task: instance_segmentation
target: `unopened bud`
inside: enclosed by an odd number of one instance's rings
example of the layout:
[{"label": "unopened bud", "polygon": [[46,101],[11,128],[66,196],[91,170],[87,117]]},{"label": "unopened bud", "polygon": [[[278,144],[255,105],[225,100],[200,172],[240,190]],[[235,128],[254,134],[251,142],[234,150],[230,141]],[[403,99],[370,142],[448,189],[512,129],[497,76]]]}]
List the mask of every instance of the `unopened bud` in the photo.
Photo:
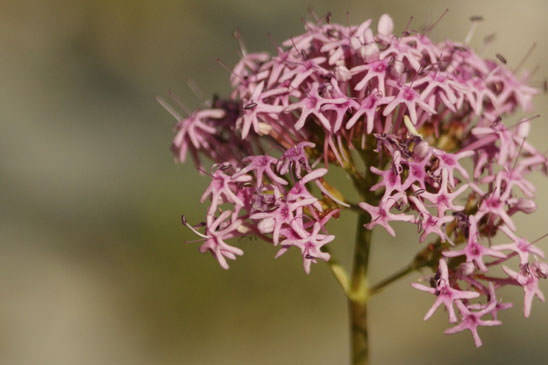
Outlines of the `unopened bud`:
[{"label": "unopened bud", "polygon": [[343,65],[338,65],[340,66],[336,66],[335,71],[335,76],[338,81],[342,81],[344,82],[350,80],[352,77],[352,75],[349,69]]},{"label": "unopened bud", "polygon": [[393,33],[394,25],[392,18],[388,15],[384,14],[380,17],[377,30],[380,35],[384,35],[385,36],[391,35]]},{"label": "unopened bud", "polygon": [[271,125],[261,122],[258,123],[259,128],[258,133],[260,135],[269,135],[272,129]]},{"label": "unopened bud", "polygon": [[541,278],[546,279],[548,276],[548,264],[544,262],[538,262],[532,265],[534,265],[534,273],[537,278]]},{"label": "unopened bud", "polygon": [[363,45],[357,37],[351,37],[350,41],[353,49],[358,49]]},{"label": "unopened bud", "polygon": [[465,262],[461,264],[460,264],[458,268],[460,274],[464,276],[468,276],[472,274],[475,270],[475,267],[473,263],[471,262]]},{"label": "unopened bud", "polygon": [[517,134],[520,138],[524,139],[525,137],[526,139],[529,134],[530,130],[530,121],[526,120],[527,121],[523,121],[518,124]]},{"label": "unopened bud", "polygon": [[258,223],[257,227],[262,234],[270,233],[273,232],[274,226],[274,219],[272,218],[265,218]]},{"label": "unopened bud", "polygon": [[375,40],[373,32],[370,27],[364,32],[364,39],[366,44],[373,43]]},{"label": "unopened bud", "polygon": [[245,235],[245,234],[249,233],[250,229],[246,226],[242,224],[241,224],[237,227],[237,231],[240,233]]},{"label": "unopened bud", "polygon": [[428,155],[430,151],[430,147],[428,143],[427,142],[423,140],[416,145],[413,150],[413,154],[416,160],[423,160]]},{"label": "unopened bud", "polygon": [[517,202],[513,208],[524,213],[529,214],[530,214],[536,211],[536,203],[532,200],[523,198],[519,198]]},{"label": "unopened bud", "polygon": [[376,43],[370,43],[361,49],[361,55],[364,59],[365,61],[369,61],[376,60],[378,57],[379,53],[379,49]]}]

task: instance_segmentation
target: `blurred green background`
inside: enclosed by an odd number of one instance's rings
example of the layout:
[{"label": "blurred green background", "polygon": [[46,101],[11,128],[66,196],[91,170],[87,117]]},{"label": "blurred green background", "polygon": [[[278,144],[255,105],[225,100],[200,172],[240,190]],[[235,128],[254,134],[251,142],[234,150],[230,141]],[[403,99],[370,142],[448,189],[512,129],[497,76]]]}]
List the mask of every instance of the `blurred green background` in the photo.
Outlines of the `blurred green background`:
[{"label": "blurred green background", "polygon": [[[302,31],[302,19],[310,6],[320,15],[332,10],[335,21],[346,22],[346,10],[353,24],[388,11],[394,18],[398,32],[413,14],[415,27],[435,18],[447,7],[451,10],[431,35],[436,40],[465,38],[471,14],[485,16],[473,44],[478,49],[484,36],[495,31],[498,39],[485,54],[501,53],[515,66],[534,41],[538,47],[527,63],[529,70],[539,64],[538,81],[548,73],[547,2],[543,0],[501,1],[290,1],[212,0],[204,1],[2,0],[0,11],[0,98],[0,183],[2,187],[0,217],[0,364],[347,364],[348,342],[345,299],[324,264],[314,265],[310,276],[304,275],[298,253],[292,251],[274,262],[275,249],[256,240],[242,240],[246,254],[224,272],[210,256],[198,253],[198,246],[183,243],[194,238],[179,222],[183,211],[193,223],[201,220],[206,209],[197,202],[206,182],[191,165],[174,165],[169,149],[174,121],[154,100],[173,88],[189,106],[196,107],[202,102],[184,85],[189,78],[199,85],[205,96],[228,92],[228,75],[214,60],[219,57],[231,67],[237,59],[237,45],[231,34],[238,27],[250,51],[273,50],[267,32],[278,42]],[[547,364],[548,307],[535,300],[531,320],[522,318],[522,293],[517,289],[506,291],[503,298],[515,301],[517,307],[501,314],[504,327],[479,329],[485,345],[476,350],[468,333],[449,337],[442,334],[448,323],[442,310],[426,323],[422,319],[433,298],[409,287],[414,274],[372,299],[370,306],[370,327],[373,364]],[[377,280],[407,263],[418,248],[415,229],[400,224],[397,240],[377,231],[372,256],[372,280]],[[548,186],[544,177],[535,175],[539,209],[535,215],[517,218],[521,234],[533,239],[547,232]],[[332,247],[345,264],[349,259],[356,217],[347,214],[332,229],[338,236]],[[544,150],[548,131],[545,117],[533,123],[531,141]],[[536,98],[537,110],[545,116],[548,112],[546,94]]]}]

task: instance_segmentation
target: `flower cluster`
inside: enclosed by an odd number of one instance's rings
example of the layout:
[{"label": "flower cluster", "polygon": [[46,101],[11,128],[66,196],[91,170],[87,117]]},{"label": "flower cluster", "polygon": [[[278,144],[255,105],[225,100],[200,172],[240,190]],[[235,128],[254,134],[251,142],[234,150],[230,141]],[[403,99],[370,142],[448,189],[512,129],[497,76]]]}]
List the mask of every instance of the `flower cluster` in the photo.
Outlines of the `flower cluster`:
[{"label": "flower cluster", "polygon": [[[331,195],[326,188],[327,184],[322,178],[327,172],[326,168],[311,169],[304,148],[313,148],[313,144],[302,142],[284,152],[279,159],[268,155],[253,155],[243,159],[243,167],[238,168],[227,162],[214,167],[211,176],[211,181],[200,201],[210,200],[204,234],[197,232],[205,241],[200,248],[201,252],[209,251],[215,256],[223,268],[229,268],[225,258],[234,259],[243,251],[226,243],[227,239],[245,235],[255,235],[276,246],[281,246],[276,258],[284,253],[291,247],[297,247],[302,253],[305,272],[309,273],[311,264],[318,259],[329,261],[330,255],[322,250],[323,246],[333,240],[335,236],[326,234],[324,227],[329,219],[338,213],[338,209],[330,209],[323,204],[312,194],[307,185],[314,184],[319,192],[324,191],[326,196]],[[184,224],[195,230],[185,219]]]},{"label": "flower cluster", "polygon": [[[397,220],[418,226],[420,243],[431,237],[434,241],[428,248],[434,253],[422,263],[437,272],[428,285],[412,284],[418,289],[436,295],[435,303],[426,315],[427,320],[442,303],[448,310],[450,323],[459,323],[445,332],[453,333],[466,329],[472,331],[476,345],[482,345],[477,333],[478,326],[498,326],[497,312],[510,306],[497,300],[497,289],[507,285],[519,286],[525,291],[524,314],[528,318],[534,296],[544,300],[537,281],[548,277],[548,265],[543,261],[544,253],[529,240],[519,235],[511,216],[518,213],[531,213],[535,210],[534,187],[525,177],[534,170],[547,171],[548,160],[527,141],[532,118],[521,118],[508,127],[503,122],[513,111],[531,109],[533,96],[539,92],[528,85],[528,74],[518,77],[506,67],[504,58],[495,61],[482,58],[464,43],[448,41],[433,43],[424,32],[405,32],[395,36],[392,18],[383,14],[375,32],[370,19],[357,26],[344,26],[320,20],[307,23],[305,33],[283,42],[272,56],[267,53],[248,53],[242,45],[242,57],[230,75],[233,91],[229,99],[214,98],[209,108],[181,117],[171,106],[165,105],[177,120],[172,148],[177,160],[183,162],[189,152],[202,172],[201,155],[214,161],[210,184],[201,200],[209,203],[204,233],[196,232],[205,239],[200,250],[212,252],[223,268],[227,268],[226,258],[233,259],[244,252],[226,243],[229,238],[254,235],[281,247],[278,256],[294,245],[302,252],[305,270],[309,272],[311,263],[331,258],[325,246],[335,238],[326,232],[325,223],[338,215],[339,209],[350,208],[368,215],[370,219],[363,229],[371,229],[380,224],[391,236],[396,234],[390,223]],[[338,165],[348,173],[364,199],[357,204],[348,204],[339,192],[324,180],[329,164]],[[510,243],[494,245],[491,241],[500,230]],[[354,161],[359,158],[364,162],[365,171]],[[499,266],[504,276],[491,274]],[[510,266],[513,257],[518,259],[513,270]],[[315,168],[320,161],[326,168]]]}]

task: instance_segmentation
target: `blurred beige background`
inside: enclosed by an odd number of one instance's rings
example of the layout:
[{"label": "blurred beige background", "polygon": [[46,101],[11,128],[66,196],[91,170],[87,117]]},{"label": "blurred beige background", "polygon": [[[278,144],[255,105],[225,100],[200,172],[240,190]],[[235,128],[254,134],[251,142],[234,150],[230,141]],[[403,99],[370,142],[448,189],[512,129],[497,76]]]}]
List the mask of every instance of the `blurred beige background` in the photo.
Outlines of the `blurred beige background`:
[{"label": "blurred beige background", "polygon": [[[347,9],[353,24],[386,12],[392,14],[400,31],[413,14],[416,27],[438,16],[447,6],[451,10],[433,33],[434,39],[463,39],[469,27],[469,15],[485,16],[473,43],[479,48],[483,36],[496,31],[497,40],[487,54],[501,53],[515,66],[534,41],[537,49],[527,63],[528,69],[540,64],[539,81],[548,74],[548,2],[541,0],[503,1],[289,1],[214,0],[202,1],[88,0],[0,1],[0,177],[0,364],[347,364],[348,343],[345,299],[324,265],[314,265],[311,276],[305,276],[295,251],[274,262],[275,249],[258,241],[244,240],[241,244],[247,252],[225,273],[211,257],[199,254],[196,246],[183,243],[193,236],[179,224],[183,211],[193,222],[201,219],[205,209],[197,203],[205,182],[191,165],[175,166],[169,151],[173,120],[154,100],[172,88],[193,108],[201,103],[184,84],[192,78],[208,98],[214,92],[227,93],[228,76],[214,61],[218,57],[231,66],[238,58],[232,30],[239,28],[250,51],[273,50],[266,34],[270,31],[278,42],[302,31],[302,18],[310,6],[320,15],[332,10],[336,21],[345,22]],[[427,323],[421,320],[433,299],[409,287],[410,276],[372,300],[370,326],[373,364],[547,364],[548,305],[534,304],[531,320],[522,318],[522,293],[516,288],[504,296],[516,302],[516,308],[502,314],[503,328],[480,328],[485,347],[475,350],[469,333],[449,337],[441,334],[448,324],[442,311]],[[374,281],[404,265],[418,248],[412,228],[397,226],[402,233],[396,240],[379,231],[373,248],[372,277]],[[521,233],[532,239],[547,232],[548,180],[535,176],[539,208],[535,216],[518,218]],[[349,216],[332,230],[338,235],[332,247],[348,263],[355,221]],[[547,150],[548,126],[545,117],[533,123],[532,143]],[[537,98],[538,112],[548,115],[546,94]]]}]

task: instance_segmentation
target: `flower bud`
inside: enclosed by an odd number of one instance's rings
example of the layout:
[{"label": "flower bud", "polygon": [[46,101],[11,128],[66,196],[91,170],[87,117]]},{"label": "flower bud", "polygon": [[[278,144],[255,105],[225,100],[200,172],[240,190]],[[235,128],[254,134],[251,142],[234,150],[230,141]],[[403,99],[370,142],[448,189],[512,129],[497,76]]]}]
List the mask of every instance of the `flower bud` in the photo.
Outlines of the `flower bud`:
[{"label": "flower bud", "polygon": [[346,66],[343,65],[339,65],[335,67],[335,76],[338,81],[342,81],[344,82],[349,80],[353,77],[350,71]]},{"label": "flower bud", "polygon": [[394,25],[392,18],[387,14],[384,14],[380,17],[377,30],[380,35],[388,36],[392,34],[393,33]]},{"label": "flower bud", "polygon": [[375,38],[373,32],[369,27],[364,33],[364,39],[366,44],[373,43],[375,42]]},{"label": "flower bud", "polygon": [[271,125],[268,124],[263,122],[259,122],[258,125],[259,127],[258,134],[262,136],[263,135],[269,135],[272,129]]},{"label": "flower bud", "polygon": [[520,198],[514,206],[513,209],[517,210],[515,211],[520,211],[527,214],[530,214],[536,211],[536,204],[533,200],[522,198]]},{"label": "flower bud", "polygon": [[533,267],[533,271],[536,277],[545,279],[548,278],[548,264],[544,262],[537,262],[532,265]]},{"label": "flower bud", "polygon": [[258,223],[257,227],[262,234],[265,234],[270,233],[273,231],[274,227],[274,219],[272,218],[265,218]]},{"label": "flower bud", "polygon": [[376,43],[370,43],[361,49],[361,55],[364,59],[364,60],[369,62],[378,58],[379,50],[379,49]]},{"label": "flower bud", "polygon": [[426,141],[423,140],[416,145],[413,150],[413,154],[416,160],[423,160],[429,154],[431,149],[429,145]]},{"label": "flower bud", "polygon": [[359,49],[362,45],[362,44],[359,39],[360,38],[355,37],[351,37],[350,41],[351,43],[352,48],[356,50]]},{"label": "flower bud", "polygon": [[530,121],[526,120],[527,121],[523,121],[518,124],[517,134],[520,138],[524,139],[525,137],[526,139],[529,134],[530,128]]},{"label": "flower bud", "polygon": [[463,262],[465,263],[461,263],[458,268],[459,273],[463,276],[468,276],[472,274],[475,270],[475,266],[474,266],[473,262]]}]

